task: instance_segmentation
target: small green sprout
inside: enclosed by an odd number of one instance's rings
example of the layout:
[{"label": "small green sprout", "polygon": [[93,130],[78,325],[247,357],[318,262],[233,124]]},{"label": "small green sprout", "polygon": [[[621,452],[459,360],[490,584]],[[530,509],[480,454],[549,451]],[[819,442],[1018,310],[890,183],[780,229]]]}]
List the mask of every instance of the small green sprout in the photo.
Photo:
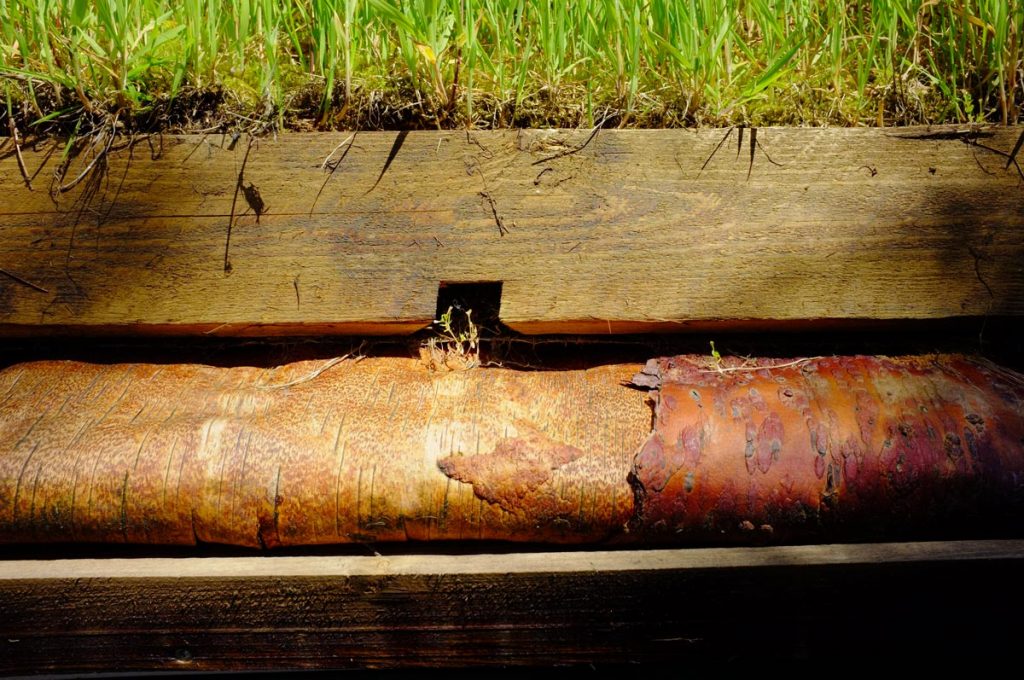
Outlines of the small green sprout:
[{"label": "small green sprout", "polygon": [[420,351],[422,360],[433,370],[455,370],[472,368],[479,365],[479,328],[472,320],[472,310],[466,310],[464,321],[455,316],[455,309],[451,305],[447,311],[433,322],[438,335],[428,338],[426,344]]}]

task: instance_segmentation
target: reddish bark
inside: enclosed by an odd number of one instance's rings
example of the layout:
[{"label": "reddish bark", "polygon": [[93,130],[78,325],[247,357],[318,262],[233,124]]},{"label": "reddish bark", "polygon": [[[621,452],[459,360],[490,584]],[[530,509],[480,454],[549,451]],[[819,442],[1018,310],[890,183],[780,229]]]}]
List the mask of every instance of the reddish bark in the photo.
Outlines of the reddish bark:
[{"label": "reddish bark", "polygon": [[633,480],[639,506],[632,526],[644,535],[673,539],[734,540],[749,532],[751,541],[869,536],[938,535],[975,524],[974,530],[985,532],[993,522],[1004,526],[1018,522],[1024,496],[1024,378],[986,362],[959,357],[910,357],[893,359],[861,356],[825,358],[800,362],[762,361],[754,366],[715,366],[703,359],[676,357],[651,361],[642,373],[641,382],[657,381],[654,429],[634,460]]}]

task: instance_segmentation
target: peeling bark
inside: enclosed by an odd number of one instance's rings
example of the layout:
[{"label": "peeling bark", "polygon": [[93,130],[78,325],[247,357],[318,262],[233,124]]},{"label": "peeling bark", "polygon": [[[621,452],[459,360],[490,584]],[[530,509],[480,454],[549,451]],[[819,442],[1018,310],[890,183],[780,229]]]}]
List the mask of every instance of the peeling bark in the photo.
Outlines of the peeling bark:
[{"label": "peeling bark", "polygon": [[607,366],[586,371],[526,372],[498,369],[431,373],[413,359],[371,358],[343,361],[323,372],[321,362],[301,362],[270,370],[189,365],[95,365],[72,362],[34,362],[0,370],[0,542],[83,541],[180,544],[209,542],[268,547],[288,545],[419,539],[496,539],[563,542],[602,541],[620,530],[632,514],[632,497],[626,477],[633,454],[648,431],[650,411],[641,393],[623,388],[636,366]]},{"label": "peeling bark", "polygon": [[[894,358],[843,357],[745,364],[694,357],[657,358],[644,365],[609,365],[589,370],[528,372],[497,369],[431,374],[412,359],[380,358],[331,363],[301,362],[270,370],[189,365],[95,365],[73,362],[30,362],[0,371],[0,542],[96,541],[165,544],[208,542],[267,547],[361,541],[492,539],[572,543],[615,542],[774,542],[941,535],[1019,526],[1024,502],[1024,377],[977,359],[943,356]],[[626,386],[632,377],[646,392]]]},{"label": "peeling bark", "polygon": [[632,476],[638,509],[631,526],[646,537],[675,540],[735,540],[747,532],[750,540],[801,540],[902,535],[940,535],[955,530],[989,531],[989,524],[1018,525],[1024,503],[1024,378],[986,362],[959,357],[880,358],[859,356],[815,359],[797,363],[765,360],[753,365],[715,366],[694,357],[671,357],[650,363],[638,377],[643,385],[657,375],[654,429],[635,458]]}]

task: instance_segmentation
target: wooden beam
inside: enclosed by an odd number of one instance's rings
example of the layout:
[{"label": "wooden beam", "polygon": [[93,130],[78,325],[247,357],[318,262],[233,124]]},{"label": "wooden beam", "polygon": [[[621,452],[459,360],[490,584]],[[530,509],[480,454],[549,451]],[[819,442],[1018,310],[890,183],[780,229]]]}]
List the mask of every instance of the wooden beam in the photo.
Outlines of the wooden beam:
[{"label": "wooden beam", "polygon": [[1024,598],[1014,585],[1024,563],[1024,540],[975,541],[712,549],[453,555],[429,555],[11,560],[0,562],[0,669],[2,673],[170,670],[220,670],[553,664],[693,663],[795,658],[840,659],[923,658],[931,661],[966,654],[1005,657],[1015,653],[1022,627],[1013,623]]},{"label": "wooden beam", "polygon": [[622,332],[700,328],[727,322],[754,327],[804,320],[927,319],[1024,313],[1024,190],[1017,168],[1004,166],[1022,127],[963,132],[953,129],[759,129],[751,157],[752,130],[741,131],[707,130],[545,131],[288,134],[253,142],[218,136],[156,136],[114,147],[104,156],[86,140],[72,147],[72,160],[47,192],[43,187],[61,166],[62,143],[46,140],[21,150],[37,191],[25,187],[10,140],[4,141],[0,162],[0,332],[252,334],[409,332],[433,320],[439,282],[503,281],[500,319],[523,332]]}]

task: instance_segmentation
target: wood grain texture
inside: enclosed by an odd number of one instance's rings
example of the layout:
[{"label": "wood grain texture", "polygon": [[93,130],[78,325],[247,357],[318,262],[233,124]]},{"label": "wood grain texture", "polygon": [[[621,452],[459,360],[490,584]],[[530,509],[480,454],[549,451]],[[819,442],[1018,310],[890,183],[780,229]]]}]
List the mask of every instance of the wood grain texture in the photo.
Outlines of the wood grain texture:
[{"label": "wood grain texture", "polygon": [[[153,137],[114,149],[76,188],[57,196],[25,188],[9,139],[0,159],[0,317],[1,332],[277,334],[409,332],[432,321],[440,281],[504,281],[500,319],[523,332],[616,332],[695,328],[724,321],[781,322],[806,319],[923,319],[1024,313],[1024,185],[996,153],[923,129],[765,129],[757,137],[776,165],[758,149],[751,167],[747,137],[738,156],[736,132],[700,171],[726,131],[601,131],[582,149],[589,131],[547,131],[288,134],[249,145],[219,137]],[[61,152],[55,141],[22,150],[40,188],[58,167]],[[988,131],[980,142],[1008,153],[1021,128]],[[82,143],[63,175],[65,183],[78,176],[96,154]]]},{"label": "wood grain texture", "polygon": [[1024,559],[1023,541],[965,541],[957,542],[644,551],[361,557],[189,558],[29,561],[0,561],[0,673],[96,671],[270,669],[671,663],[673,668],[697,662],[717,664],[801,658],[849,662],[916,657],[932,661],[972,654],[994,659],[1014,655],[1022,629],[1015,615],[1024,599],[1015,583]]}]

